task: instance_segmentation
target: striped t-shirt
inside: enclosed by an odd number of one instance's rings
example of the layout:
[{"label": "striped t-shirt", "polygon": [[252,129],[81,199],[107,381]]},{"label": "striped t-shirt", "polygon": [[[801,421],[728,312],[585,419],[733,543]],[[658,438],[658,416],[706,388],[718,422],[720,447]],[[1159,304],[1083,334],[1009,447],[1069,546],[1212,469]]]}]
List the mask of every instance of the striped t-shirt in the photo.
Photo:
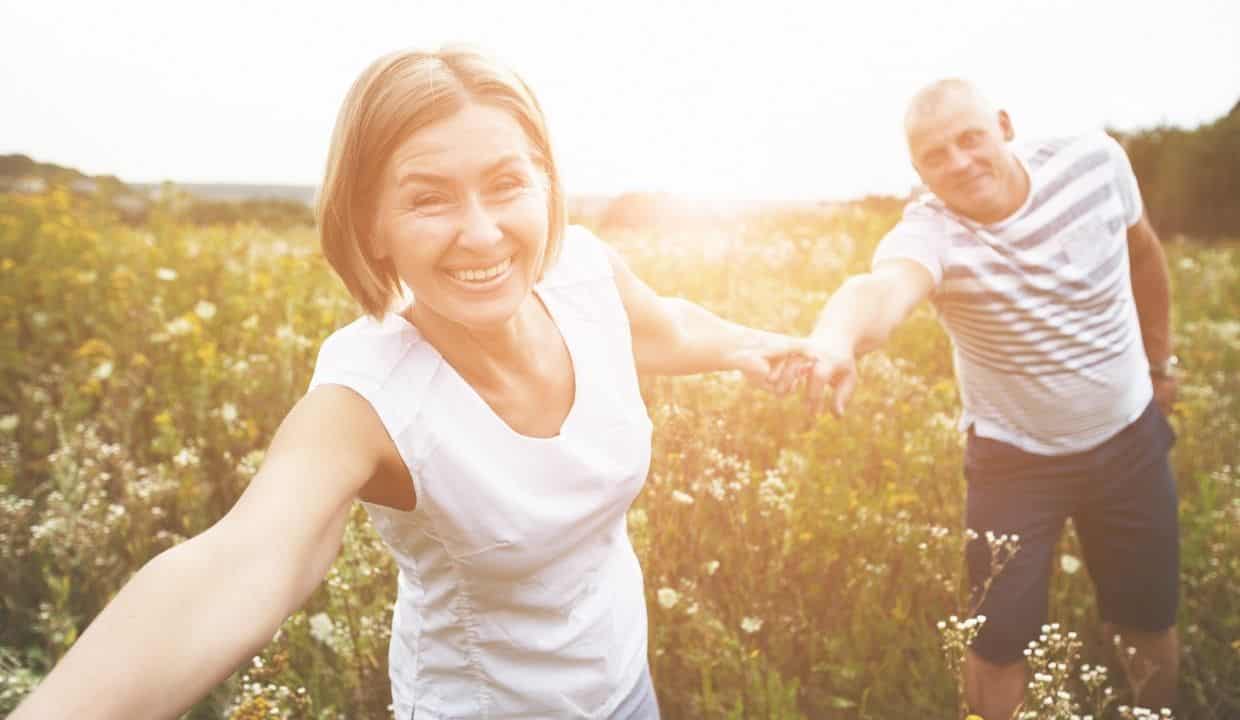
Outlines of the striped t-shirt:
[{"label": "striped t-shirt", "polygon": [[1004,221],[984,226],[953,213],[930,194],[908,205],[903,218],[879,243],[872,265],[894,258],[912,259],[928,268],[936,284],[931,299],[953,343],[955,368],[964,407],[959,426],[1038,454],[1059,455],[1094,448],[1137,418],[1153,397],[1130,280],[1126,230],[1143,215],[1139,189],[1123,147],[1101,131],[1073,138],[1010,146],[1030,177],[1030,191],[1023,206]]}]

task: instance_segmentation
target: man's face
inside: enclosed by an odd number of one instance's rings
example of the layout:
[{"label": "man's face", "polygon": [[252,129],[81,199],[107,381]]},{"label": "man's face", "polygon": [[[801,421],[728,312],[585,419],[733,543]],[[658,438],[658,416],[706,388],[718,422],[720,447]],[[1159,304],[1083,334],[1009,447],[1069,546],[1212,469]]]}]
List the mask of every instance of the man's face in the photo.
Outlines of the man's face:
[{"label": "man's face", "polygon": [[1013,136],[1012,126],[1005,112],[988,113],[974,103],[963,100],[948,100],[921,112],[907,126],[910,155],[914,167],[924,184],[953,211],[978,222],[991,223],[1001,220],[1019,208],[1027,191],[1021,166],[1005,145]]}]

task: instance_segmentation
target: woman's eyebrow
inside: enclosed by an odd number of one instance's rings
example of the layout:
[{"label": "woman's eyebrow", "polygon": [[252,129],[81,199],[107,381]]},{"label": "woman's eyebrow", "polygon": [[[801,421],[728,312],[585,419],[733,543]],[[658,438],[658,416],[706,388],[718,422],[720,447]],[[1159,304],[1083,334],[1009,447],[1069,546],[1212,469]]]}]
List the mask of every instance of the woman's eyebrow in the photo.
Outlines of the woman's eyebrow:
[{"label": "woman's eyebrow", "polygon": [[[398,178],[396,186],[401,187],[407,184],[418,183],[435,185],[448,184],[452,180],[447,176],[423,170],[410,170],[402,173]],[[511,153],[503,156],[484,168],[481,175],[488,176],[512,164],[519,162],[522,157],[520,153]]]}]

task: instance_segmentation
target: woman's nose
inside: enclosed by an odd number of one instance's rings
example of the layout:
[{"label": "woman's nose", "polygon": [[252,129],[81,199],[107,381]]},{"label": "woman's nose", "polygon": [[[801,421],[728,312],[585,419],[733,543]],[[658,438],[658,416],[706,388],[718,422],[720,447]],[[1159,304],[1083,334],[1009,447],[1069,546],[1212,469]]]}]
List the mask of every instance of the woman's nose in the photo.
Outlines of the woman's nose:
[{"label": "woman's nose", "polygon": [[499,241],[503,236],[492,210],[477,195],[469,197],[463,209],[459,239],[461,244],[479,247],[484,247],[492,245]]}]

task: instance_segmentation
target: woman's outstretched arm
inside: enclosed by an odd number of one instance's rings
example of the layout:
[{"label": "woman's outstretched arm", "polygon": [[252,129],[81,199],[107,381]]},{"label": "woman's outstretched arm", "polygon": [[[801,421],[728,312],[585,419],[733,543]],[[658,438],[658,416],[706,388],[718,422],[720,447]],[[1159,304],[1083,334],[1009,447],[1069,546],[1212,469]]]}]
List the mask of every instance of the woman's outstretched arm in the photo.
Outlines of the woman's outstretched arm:
[{"label": "woman's outstretched arm", "polygon": [[725,320],[693,302],[681,298],[659,296],[632,272],[618,252],[607,247],[616,283],[630,321],[636,365],[640,373],[679,375],[728,370],[742,370],[749,379],[770,388],[773,368],[780,368],[784,360],[799,355],[805,339],[755,329]]},{"label": "woman's outstretched arm", "polygon": [[207,531],[153,558],[121,589],[36,690],[17,709],[10,720],[45,720],[63,718],[176,718],[269,642],[286,617],[299,608],[325,575],[339,549],[352,500],[380,463],[395,450],[378,417],[363,399],[344,387],[329,385],[314,389],[293,408],[278,430],[260,470],[234,507]]}]

